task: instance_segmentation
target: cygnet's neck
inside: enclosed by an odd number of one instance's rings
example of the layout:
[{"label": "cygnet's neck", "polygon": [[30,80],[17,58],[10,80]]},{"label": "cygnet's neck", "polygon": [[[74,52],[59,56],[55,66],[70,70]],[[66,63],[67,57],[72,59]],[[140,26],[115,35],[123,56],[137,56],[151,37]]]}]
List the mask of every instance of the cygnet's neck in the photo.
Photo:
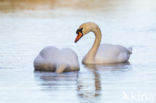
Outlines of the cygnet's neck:
[{"label": "cygnet's neck", "polygon": [[94,43],[92,47],[88,52],[83,61],[83,62],[85,65],[87,61],[87,64],[90,63],[92,64],[95,63],[95,57],[98,49],[100,45],[101,39],[101,30],[100,29],[96,24],[95,27],[90,29],[90,32],[93,32],[95,35],[95,39]]}]

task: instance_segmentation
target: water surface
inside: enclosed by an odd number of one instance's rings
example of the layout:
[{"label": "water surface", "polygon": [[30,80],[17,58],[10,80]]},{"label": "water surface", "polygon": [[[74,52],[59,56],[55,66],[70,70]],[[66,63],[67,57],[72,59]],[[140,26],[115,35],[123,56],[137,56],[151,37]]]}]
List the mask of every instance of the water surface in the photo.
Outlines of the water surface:
[{"label": "water surface", "polygon": [[[35,103],[33,102],[41,103],[63,103],[105,103],[156,103],[156,60],[155,56],[156,50],[156,19],[156,9],[154,0],[93,0],[91,3],[90,0],[64,0],[66,1],[47,0],[43,3],[32,0],[26,2],[20,2],[17,0],[11,0],[14,2],[4,1],[0,0],[0,5],[0,103]],[[110,43],[123,45],[127,47],[132,46],[133,48],[133,53],[130,59],[130,64],[103,65],[82,65],[81,61],[84,56],[92,45],[94,38],[92,33],[82,38],[77,44],[73,43],[76,36],[75,32],[80,24],[87,21],[93,21],[99,24],[103,34],[102,43]],[[60,74],[44,72],[34,72],[33,61],[41,49],[50,45],[60,48],[72,48],[78,54],[80,63],[80,71]]]}]

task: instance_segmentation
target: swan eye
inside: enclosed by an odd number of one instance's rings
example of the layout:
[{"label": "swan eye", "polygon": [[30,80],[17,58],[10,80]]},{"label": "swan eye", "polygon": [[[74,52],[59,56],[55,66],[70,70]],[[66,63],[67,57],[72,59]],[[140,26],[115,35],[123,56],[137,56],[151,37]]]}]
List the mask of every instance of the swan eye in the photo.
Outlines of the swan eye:
[{"label": "swan eye", "polygon": [[82,29],[84,28],[81,28],[76,31],[77,35],[77,37],[75,39],[75,43],[83,36]]},{"label": "swan eye", "polygon": [[83,28],[81,28],[77,30],[76,33],[77,34],[80,32],[83,34],[82,32]]}]

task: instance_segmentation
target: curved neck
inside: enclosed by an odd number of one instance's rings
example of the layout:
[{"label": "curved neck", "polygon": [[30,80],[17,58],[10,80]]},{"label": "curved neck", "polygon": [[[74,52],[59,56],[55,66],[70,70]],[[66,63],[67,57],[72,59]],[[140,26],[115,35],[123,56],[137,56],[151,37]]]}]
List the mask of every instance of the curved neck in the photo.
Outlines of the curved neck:
[{"label": "curved neck", "polygon": [[95,39],[94,43],[92,47],[89,51],[86,56],[86,59],[89,59],[86,61],[94,62],[94,59],[96,55],[98,49],[100,45],[101,39],[101,31],[99,27],[97,27],[94,29],[90,31],[93,32],[95,35]]}]

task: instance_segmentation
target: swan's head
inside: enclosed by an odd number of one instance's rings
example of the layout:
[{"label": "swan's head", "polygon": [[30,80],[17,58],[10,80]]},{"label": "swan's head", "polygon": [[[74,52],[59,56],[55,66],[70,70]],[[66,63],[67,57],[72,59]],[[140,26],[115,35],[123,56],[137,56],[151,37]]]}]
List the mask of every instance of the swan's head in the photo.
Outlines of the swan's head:
[{"label": "swan's head", "polygon": [[76,32],[77,36],[75,40],[75,44],[79,39],[80,41],[81,36],[82,37],[86,34],[92,31],[92,32],[96,31],[96,30],[98,26],[98,25],[92,22],[87,22],[82,24],[81,24],[77,30]]}]

